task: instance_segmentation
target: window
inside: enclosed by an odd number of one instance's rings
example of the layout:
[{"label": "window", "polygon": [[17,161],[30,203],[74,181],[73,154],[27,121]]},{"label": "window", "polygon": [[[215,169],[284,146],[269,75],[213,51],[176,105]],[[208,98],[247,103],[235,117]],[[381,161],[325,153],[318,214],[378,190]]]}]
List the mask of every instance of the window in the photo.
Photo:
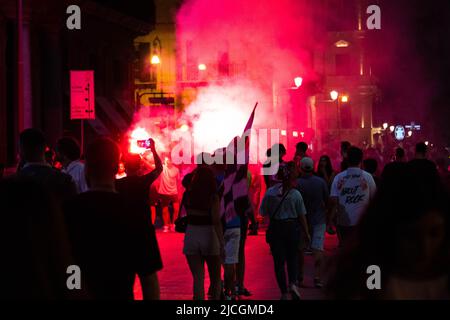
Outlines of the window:
[{"label": "window", "polygon": [[142,82],[150,82],[151,80],[151,74],[149,57],[150,55],[150,43],[139,43],[138,48],[137,55],[137,59],[135,67],[135,73],[137,78]]},{"label": "window", "polygon": [[218,64],[218,68],[219,76],[225,76],[225,77],[229,76],[229,67],[230,65],[229,60],[229,56],[228,52],[223,52],[219,54]]},{"label": "window", "polygon": [[340,114],[341,124],[341,128],[345,129],[349,129],[352,128],[352,121],[351,106],[348,102],[344,104],[341,104],[340,107]]},{"label": "window", "polygon": [[352,58],[349,54],[336,54],[335,57],[335,75],[339,76],[343,76],[356,75],[358,72],[357,67]]},{"label": "window", "polygon": [[193,49],[193,45],[192,41],[187,41],[186,44],[186,76],[188,81],[194,81],[198,80],[199,76],[198,63],[198,59],[194,54]]}]

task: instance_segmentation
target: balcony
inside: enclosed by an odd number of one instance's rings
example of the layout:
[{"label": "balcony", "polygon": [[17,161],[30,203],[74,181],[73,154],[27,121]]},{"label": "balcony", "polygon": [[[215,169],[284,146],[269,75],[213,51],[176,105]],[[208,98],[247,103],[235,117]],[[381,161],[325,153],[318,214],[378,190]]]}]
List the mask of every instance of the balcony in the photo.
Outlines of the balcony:
[{"label": "balcony", "polygon": [[206,63],[202,63],[182,64],[179,70],[178,79],[178,84],[183,87],[193,87],[202,86],[216,82],[219,82],[232,80],[236,80],[247,75],[247,66],[245,62],[243,63],[232,63],[224,65],[219,65],[215,63],[210,64]]}]

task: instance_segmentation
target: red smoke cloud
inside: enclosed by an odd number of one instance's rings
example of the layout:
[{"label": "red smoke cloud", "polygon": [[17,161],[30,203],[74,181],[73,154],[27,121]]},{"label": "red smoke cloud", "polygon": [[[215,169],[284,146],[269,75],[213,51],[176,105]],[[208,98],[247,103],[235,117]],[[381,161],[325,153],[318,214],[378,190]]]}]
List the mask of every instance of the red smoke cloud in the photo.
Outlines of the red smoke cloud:
[{"label": "red smoke cloud", "polygon": [[[288,99],[281,97],[290,88],[294,86],[294,79],[299,76],[308,80],[315,80],[316,76],[313,70],[313,56],[311,48],[320,44],[313,28],[318,6],[312,7],[303,0],[221,0],[186,0],[177,13],[176,21],[178,68],[182,68],[182,64],[187,64],[189,58],[197,64],[204,64],[205,70],[199,71],[206,75],[206,86],[199,89],[195,100],[186,107],[184,113],[178,116],[178,120],[188,123],[194,138],[195,150],[203,149],[208,152],[227,145],[233,137],[241,134],[255,102],[259,102],[254,123],[255,128],[282,128],[288,111],[291,118],[303,115],[292,115],[292,107]],[[150,135],[158,137],[160,133],[152,133],[149,127],[153,125],[146,115],[141,113],[135,126],[146,127]],[[227,72],[211,76],[210,72],[220,69],[219,64],[225,55],[228,66]],[[167,150],[171,143],[166,136],[159,139]]]},{"label": "red smoke cloud", "polygon": [[214,148],[221,147],[234,136],[240,135],[255,102],[259,102],[255,120],[255,127],[274,128],[282,125],[286,112],[292,112],[290,102],[279,97],[294,85],[294,78],[299,76],[305,79],[315,79],[316,75],[312,70],[313,62],[311,47],[320,43],[314,37],[313,19],[315,11],[302,0],[230,0],[226,1],[212,0],[187,0],[177,13],[177,51],[179,55],[178,61],[186,62],[189,58],[197,63],[205,64],[209,68],[217,68],[224,53],[229,64],[228,74],[220,74],[220,83],[212,81],[206,88],[202,88],[196,100],[188,106],[186,115],[201,114],[196,120],[192,121],[197,143],[207,147],[208,152],[215,143],[221,143]]}]

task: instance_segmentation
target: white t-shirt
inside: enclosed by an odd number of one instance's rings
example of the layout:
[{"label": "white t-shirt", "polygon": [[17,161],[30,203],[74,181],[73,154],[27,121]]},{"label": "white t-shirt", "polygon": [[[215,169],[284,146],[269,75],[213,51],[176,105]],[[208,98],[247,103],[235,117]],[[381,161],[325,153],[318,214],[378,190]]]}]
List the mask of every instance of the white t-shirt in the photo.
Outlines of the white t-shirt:
[{"label": "white t-shirt", "polygon": [[77,192],[78,193],[80,193],[88,191],[88,187],[86,182],[85,173],[85,164],[78,160],[76,160],[71,162],[70,163],[67,167],[62,169],[62,172],[70,175],[72,178],[76,186]]},{"label": "white t-shirt", "polygon": [[177,186],[179,178],[179,170],[177,167],[173,166],[172,165],[170,169],[167,165],[163,165],[163,169],[162,173],[160,177],[160,182],[158,192],[159,194],[168,195],[176,195],[178,194],[178,190]]},{"label": "white t-shirt", "polygon": [[359,168],[351,167],[346,170],[336,175],[332,183],[330,197],[338,197],[339,204],[342,210],[339,211],[337,219],[337,224],[343,226],[353,226],[357,224],[364,210],[376,192],[376,186],[373,177],[367,172]]}]

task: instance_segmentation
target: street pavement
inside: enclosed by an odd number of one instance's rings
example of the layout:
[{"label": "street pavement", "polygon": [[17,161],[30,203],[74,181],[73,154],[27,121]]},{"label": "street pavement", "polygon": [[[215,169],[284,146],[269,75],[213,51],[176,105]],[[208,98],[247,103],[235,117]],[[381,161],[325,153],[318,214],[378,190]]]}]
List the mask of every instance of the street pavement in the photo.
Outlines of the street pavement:
[{"label": "street pavement", "polygon": [[[163,261],[164,268],[158,274],[162,300],[191,300],[193,295],[192,292],[192,277],[187,264],[185,257],[182,252],[184,234],[172,232],[164,233],[157,230],[157,237]],[[246,247],[246,265],[245,286],[254,295],[242,299],[249,300],[276,300],[280,299],[280,292],[276,283],[272,259],[269,248],[265,241],[264,231],[260,231],[258,236],[248,236]],[[304,287],[301,289],[302,299],[309,300],[316,300],[325,298],[321,290],[313,287],[313,257],[309,255],[305,255],[305,264]],[[325,245],[325,255],[328,257],[334,253],[337,245],[336,237],[327,235]],[[136,300],[143,299],[139,282],[137,279],[134,291]],[[205,268],[205,291],[209,285],[209,280],[207,271]]]}]

